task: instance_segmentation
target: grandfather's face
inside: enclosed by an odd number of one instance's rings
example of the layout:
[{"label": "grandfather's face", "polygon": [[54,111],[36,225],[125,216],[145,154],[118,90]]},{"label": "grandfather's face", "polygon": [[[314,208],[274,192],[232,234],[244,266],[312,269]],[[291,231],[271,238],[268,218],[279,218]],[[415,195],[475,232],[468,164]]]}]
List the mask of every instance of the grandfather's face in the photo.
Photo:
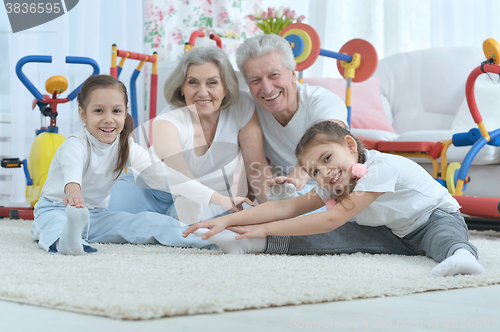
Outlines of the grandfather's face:
[{"label": "grandfather's face", "polygon": [[265,109],[277,117],[280,113],[284,115],[292,115],[298,110],[298,100],[296,84],[296,75],[295,71],[291,71],[283,65],[279,53],[273,52],[262,56],[249,59],[243,65],[250,91],[254,99]]}]

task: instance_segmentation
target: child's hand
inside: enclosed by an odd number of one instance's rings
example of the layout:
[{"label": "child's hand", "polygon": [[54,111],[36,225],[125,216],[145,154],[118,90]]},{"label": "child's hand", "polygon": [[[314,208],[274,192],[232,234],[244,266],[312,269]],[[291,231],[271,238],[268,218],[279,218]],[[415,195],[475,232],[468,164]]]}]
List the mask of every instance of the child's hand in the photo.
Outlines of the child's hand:
[{"label": "child's hand", "polygon": [[266,229],[265,225],[251,225],[247,226],[235,226],[227,227],[227,229],[235,232],[240,234],[239,236],[235,237],[236,239],[253,238],[266,238],[267,236]]},{"label": "child's hand", "polygon": [[63,200],[63,203],[66,207],[69,203],[69,205],[74,206],[78,208],[82,208],[85,207],[84,199],[82,195],[81,194],[81,189],[79,183],[75,183],[71,182],[73,183],[68,183],[65,188],[65,196]]},{"label": "child's hand", "polygon": [[207,228],[211,230],[203,235],[201,239],[205,240],[220,232],[224,230],[226,226],[223,222],[217,221],[218,218],[214,218],[216,219],[211,219],[203,221],[199,223],[196,223],[192,225],[187,229],[183,232],[183,237],[185,238],[190,234],[196,231],[197,229],[202,228]]},{"label": "child's hand", "polygon": [[66,194],[63,200],[63,204],[66,205],[70,204],[68,205],[74,206],[78,208],[82,208],[85,207],[84,199],[82,195],[79,193],[69,193],[67,194]]}]

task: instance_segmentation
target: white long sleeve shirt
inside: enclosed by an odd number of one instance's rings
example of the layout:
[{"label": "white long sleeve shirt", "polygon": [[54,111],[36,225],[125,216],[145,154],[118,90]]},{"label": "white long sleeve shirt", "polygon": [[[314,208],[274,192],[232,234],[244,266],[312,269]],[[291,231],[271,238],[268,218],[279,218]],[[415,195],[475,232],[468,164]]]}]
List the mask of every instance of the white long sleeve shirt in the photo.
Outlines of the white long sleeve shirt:
[{"label": "white long sleeve shirt", "polygon": [[110,191],[117,175],[113,170],[115,169],[118,157],[119,141],[119,137],[111,144],[102,143],[98,139],[94,137],[85,128],[70,135],[57,150],[54,156],[50,166],[47,178],[41,192],[41,196],[57,203],[62,203],[65,196],[65,186],[69,183],[73,182],[79,184],[81,188],[81,193],[88,208],[106,208],[109,201]]}]

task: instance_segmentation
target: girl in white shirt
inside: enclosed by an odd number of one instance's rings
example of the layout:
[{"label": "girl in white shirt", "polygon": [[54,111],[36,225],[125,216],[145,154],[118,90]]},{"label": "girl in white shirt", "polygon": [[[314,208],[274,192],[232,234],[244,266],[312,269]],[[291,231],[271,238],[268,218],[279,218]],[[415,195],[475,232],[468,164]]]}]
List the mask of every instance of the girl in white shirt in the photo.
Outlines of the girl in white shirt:
[{"label": "girl in white shirt", "polygon": [[[291,236],[317,234],[331,231],[353,219],[357,224],[371,227],[386,226],[395,235],[387,240],[394,244],[395,252],[401,247],[409,248],[414,255],[426,255],[441,263],[431,270],[430,276],[444,276],[462,274],[480,274],[486,271],[477,261],[477,249],[468,242],[468,230],[464,220],[459,213],[459,205],[449,193],[423,169],[411,160],[400,156],[365,150],[361,143],[344,128],[329,121],[324,121],[310,127],[297,145],[296,154],[298,163],[318,184],[310,193],[287,200],[269,202],[234,215],[230,215],[196,224],[184,232],[184,237],[199,228],[205,228],[203,238],[208,238],[226,228],[242,234],[235,239],[252,238],[264,238],[270,235]],[[300,216],[327,204],[328,211]],[[353,169],[363,167],[367,174],[356,174]]]},{"label": "girl in white shirt", "polygon": [[81,255],[85,252],[96,252],[83,238],[93,242],[134,243],[160,243],[168,245],[206,247],[205,241],[183,242],[174,239],[181,238],[179,223],[170,217],[152,213],[135,214],[108,211],[107,207],[112,185],[121,173],[131,154],[140,155],[141,150],[130,150],[134,145],[140,149],[129,137],[134,127],[132,118],[128,112],[127,105],[128,101],[126,88],[119,80],[107,75],[98,75],[88,78],[82,86],[77,98],[79,107],[79,115],[85,125],[83,129],[69,136],[58,149],[51,163],[47,178],[34,211],[35,218],[31,228],[32,236],[44,250],[71,255]]}]

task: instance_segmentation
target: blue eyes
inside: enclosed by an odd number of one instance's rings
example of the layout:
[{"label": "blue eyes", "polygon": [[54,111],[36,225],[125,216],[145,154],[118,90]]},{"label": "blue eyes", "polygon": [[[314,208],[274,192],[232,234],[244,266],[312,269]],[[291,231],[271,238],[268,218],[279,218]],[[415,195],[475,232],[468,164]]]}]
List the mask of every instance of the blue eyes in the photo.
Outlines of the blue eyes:
[{"label": "blue eyes", "polygon": [[329,155],[325,157],[324,162],[328,162],[330,158],[330,155]]},{"label": "blue eyes", "polygon": [[320,170],[315,170],[313,173],[313,177],[317,175],[319,171]]}]

